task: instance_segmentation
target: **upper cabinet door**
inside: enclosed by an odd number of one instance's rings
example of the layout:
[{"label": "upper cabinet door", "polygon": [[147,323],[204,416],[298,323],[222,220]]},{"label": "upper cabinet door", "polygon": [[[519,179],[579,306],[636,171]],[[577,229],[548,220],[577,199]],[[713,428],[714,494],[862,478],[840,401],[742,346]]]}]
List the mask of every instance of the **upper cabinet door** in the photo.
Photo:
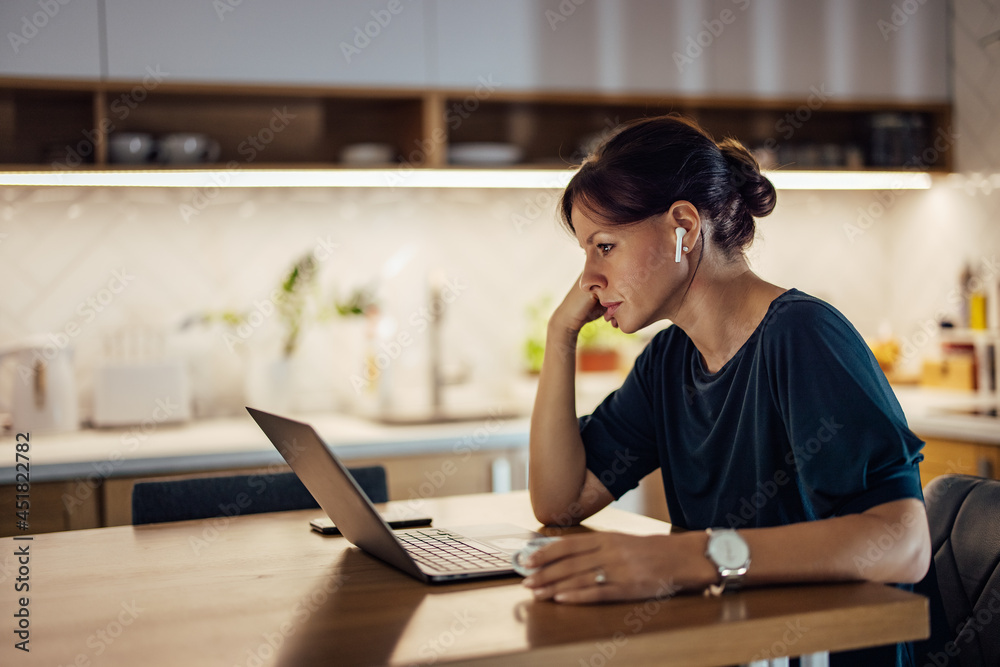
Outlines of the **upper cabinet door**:
[{"label": "upper cabinet door", "polygon": [[152,70],[160,72],[165,80],[300,84],[416,87],[428,84],[423,3],[412,0],[353,0],[349,2],[330,2],[322,0],[290,0],[276,3],[262,0],[169,0],[106,0],[108,76],[113,79],[139,79]]},{"label": "upper cabinet door", "polygon": [[593,42],[596,30],[596,9],[591,2],[578,6],[569,0],[565,3],[574,10],[571,16],[551,27],[545,9],[558,3],[538,0],[428,0],[425,4],[433,36],[431,52],[433,83],[446,88],[473,88],[491,80],[501,90],[584,90],[593,89],[598,58]]},{"label": "upper cabinet door", "polygon": [[715,0],[704,4],[709,15],[694,40],[686,39],[687,48],[696,52],[702,44],[703,57],[710,62],[711,92],[717,95],[768,97],[802,99],[867,100],[946,101],[949,97],[947,48],[948,20],[946,0],[924,0],[904,3],[899,0]]},{"label": "upper cabinet door", "polygon": [[800,99],[812,96],[843,100],[863,99],[941,101],[949,99],[947,62],[948,0],[723,0],[506,0],[428,0],[425,4],[428,14],[433,82],[446,87],[472,87],[492,76],[500,88],[532,90],[569,90]]},{"label": "upper cabinet door", "polygon": [[71,2],[52,0],[4,0],[0,5],[0,26],[5,37],[4,43],[0,48],[0,75],[32,77],[99,79],[101,75],[98,0],[78,0]]},{"label": "upper cabinet door", "polygon": [[682,37],[686,23],[697,24],[703,14],[698,3],[685,0],[636,1],[524,0],[428,0],[427,6],[433,38],[431,58],[435,84],[445,87],[472,88],[491,78],[500,90],[702,93],[707,83],[702,65],[681,72],[671,60],[673,41]]}]

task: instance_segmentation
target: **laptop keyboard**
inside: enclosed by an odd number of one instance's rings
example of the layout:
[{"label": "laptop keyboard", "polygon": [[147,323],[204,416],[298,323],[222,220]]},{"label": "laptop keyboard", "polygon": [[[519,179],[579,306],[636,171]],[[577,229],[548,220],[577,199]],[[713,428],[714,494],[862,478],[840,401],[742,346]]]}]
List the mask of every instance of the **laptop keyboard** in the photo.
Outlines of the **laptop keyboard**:
[{"label": "laptop keyboard", "polygon": [[491,570],[501,567],[511,567],[510,558],[506,553],[483,550],[467,542],[460,536],[441,529],[433,528],[422,530],[412,530],[395,534],[409,554],[422,565],[441,572],[472,570]]}]

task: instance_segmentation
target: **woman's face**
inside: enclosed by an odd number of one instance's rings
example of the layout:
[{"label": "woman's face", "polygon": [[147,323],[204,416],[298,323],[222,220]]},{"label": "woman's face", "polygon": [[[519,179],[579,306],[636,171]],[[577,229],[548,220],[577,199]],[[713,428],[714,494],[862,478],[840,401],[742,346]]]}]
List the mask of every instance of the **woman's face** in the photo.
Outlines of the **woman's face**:
[{"label": "woman's face", "polygon": [[585,291],[595,295],[606,309],[604,318],[626,333],[632,333],[658,320],[667,318],[683,286],[687,257],[679,264],[674,262],[676,235],[668,213],[633,224],[613,226],[599,223],[585,207],[575,206],[572,212],[572,220],[577,239],[587,255],[579,286]]}]

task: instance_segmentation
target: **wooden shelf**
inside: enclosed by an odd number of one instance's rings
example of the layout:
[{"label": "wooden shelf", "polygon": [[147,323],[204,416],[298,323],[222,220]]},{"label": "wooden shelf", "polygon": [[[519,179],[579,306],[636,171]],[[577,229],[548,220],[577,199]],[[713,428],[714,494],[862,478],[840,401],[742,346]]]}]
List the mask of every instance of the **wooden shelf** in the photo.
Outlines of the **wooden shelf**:
[{"label": "wooden shelf", "polygon": [[[864,101],[728,99],[574,93],[534,93],[499,91],[332,88],[163,83],[135,81],[43,81],[0,77],[0,163],[18,168],[101,168],[125,166],[108,164],[107,137],[115,132],[147,132],[157,137],[174,132],[199,132],[220,142],[219,165],[235,161],[242,167],[276,166],[325,168],[339,165],[340,151],[349,144],[367,142],[387,143],[394,148],[398,162],[415,167],[446,167],[448,145],[467,142],[514,143],[523,150],[525,164],[533,166],[564,166],[578,163],[592,145],[622,121],[676,111],[694,117],[716,137],[735,136],[751,148],[772,147],[771,155],[783,169],[844,169],[849,151],[868,169],[916,168],[933,171],[951,171],[951,150],[935,150],[935,141],[951,128],[951,105]],[[874,125],[887,119],[911,123],[903,153],[917,159],[879,164],[873,144]]]}]

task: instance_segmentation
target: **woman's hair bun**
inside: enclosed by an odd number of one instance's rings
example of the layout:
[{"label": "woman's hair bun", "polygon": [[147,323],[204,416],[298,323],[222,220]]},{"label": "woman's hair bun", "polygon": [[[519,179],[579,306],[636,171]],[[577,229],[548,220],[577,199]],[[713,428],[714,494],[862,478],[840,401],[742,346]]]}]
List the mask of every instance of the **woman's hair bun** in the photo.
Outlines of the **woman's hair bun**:
[{"label": "woman's hair bun", "polygon": [[776,205],[776,191],[769,179],[762,174],[758,162],[746,147],[736,139],[726,138],[719,142],[718,146],[729,166],[733,184],[743,200],[749,213],[754,217],[761,217],[770,214]]}]

